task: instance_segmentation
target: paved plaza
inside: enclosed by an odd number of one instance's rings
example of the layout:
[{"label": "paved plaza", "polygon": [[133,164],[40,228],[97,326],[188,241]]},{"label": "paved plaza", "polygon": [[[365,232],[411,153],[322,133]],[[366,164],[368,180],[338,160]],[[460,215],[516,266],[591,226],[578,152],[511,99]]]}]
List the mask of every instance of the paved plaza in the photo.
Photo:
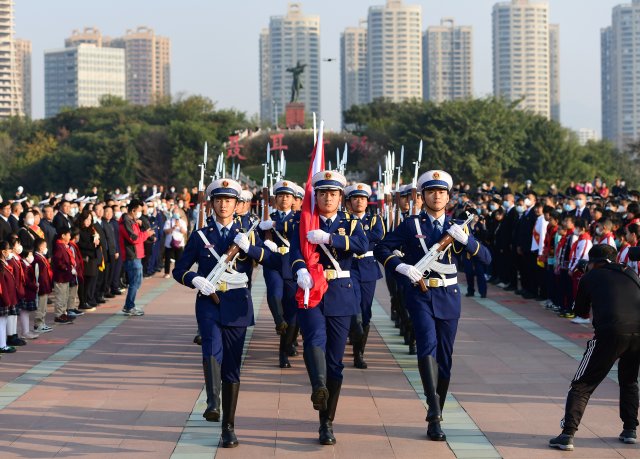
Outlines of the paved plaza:
[{"label": "paved plaza", "polygon": [[340,458],[599,458],[640,458],[640,446],[619,443],[618,389],[614,370],[593,395],[575,439],[575,452],[562,452],[548,448],[547,440],[559,433],[565,397],[591,329],[557,317],[537,304],[491,286],[488,299],[463,298],[463,313],[456,342],[453,375],[444,414],[447,442],[431,442],[426,439],[425,407],[415,356],[409,356],[389,317],[389,297],[383,280],[379,283],[374,304],[374,319],[366,354],[368,370],[354,369],[349,346],[345,358],[345,377],[335,422],[336,446],[322,446],[317,443],[318,417],[309,400],[309,383],[301,356],[291,358],[292,369],[278,368],[277,339],[266,301],[262,271],[255,273],[253,296],[257,325],[248,332],[235,429],[241,445],[235,449],[218,448],[220,423],[207,423],[200,415],[205,410],[200,348],[191,342],[195,331],[194,292],[160,276],[145,280],[138,295],[145,317],[124,317],[120,312],[123,301],[120,296],[70,324],[59,327],[0,360],[0,458],[100,457],[173,459],[297,457]]}]

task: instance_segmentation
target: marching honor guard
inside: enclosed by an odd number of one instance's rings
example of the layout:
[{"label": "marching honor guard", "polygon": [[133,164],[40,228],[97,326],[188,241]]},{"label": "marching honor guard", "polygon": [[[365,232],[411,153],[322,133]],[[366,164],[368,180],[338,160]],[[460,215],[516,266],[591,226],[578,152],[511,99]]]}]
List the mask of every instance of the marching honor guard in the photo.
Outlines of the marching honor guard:
[{"label": "marching honor guard", "polygon": [[[334,419],[343,378],[343,358],[352,315],[359,313],[360,307],[352,279],[353,255],[363,255],[369,250],[369,242],[359,220],[344,212],[338,210],[346,180],[341,173],[333,171],[320,171],[313,175],[312,180],[320,223],[320,229],[310,231],[302,237],[311,244],[317,244],[315,251],[319,254],[319,263],[322,267],[328,284],[327,289],[319,303],[314,307],[299,307],[298,320],[303,336],[304,359],[312,387],[311,399],[314,409],[318,410],[320,419],[319,440],[322,445],[332,445],[336,443],[332,424]],[[297,282],[301,289],[311,289],[314,284],[302,255],[299,230],[300,226],[296,224],[290,238],[292,267],[297,277]]]},{"label": "marching honor guard", "polygon": [[267,301],[276,325],[276,333],[280,335],[279,354],[279,368],[291,368],[288,356],[290,347],[294,337],[297,312],[297,304],[295,298],[297,287],[292,273],[289,255],[290,245],[287,235],[289,228],[294,225],[298,216],[291,210],[297,190],[297,184],[287,180],[281,180],[274,185],[274,190],[276,210],[270,214],[270,219],[265,220],[260,223],[260,229],[270,234],[270,241],[264,236],[265,244],[271,251],[280,256],[281,264],[275,269],[264,268],[264,277],[267,288]]},{"label": "marching honor guard", "polygon": [[364,359],[364,353],[368,337],[372,312],[372,306],[377,280],[383,277],[378,263],[373,256],[373,250],[376,244],[385,237],[385,231],[383,221],[379,215],[367,213],[368,200],[371,195],[371,187],[363,183],[348,186],[345,190],[345,194],[350,205],[354,216],[360,220],[368,240],[368,251],[362,255],[354,255],[352,271],[352,277],[358,284],[360,295],[360,309],[362,329],[361,338],[355,335],[352,322],[352,340],[354,359],[354,366],[361,369],[367,369],[367,364]]},{"label": "marching honor guard", "polygon": [[[465,226],[455,223],[445,215],[445,209],[450,197],[452,177],[444,171],[432,170],[423,174],[417,181],[418,187],[421,191],[426,211],[404,220],[396,230],[386,236],[374,249],[375,258],[387,267],[402,275],[398,276],[398,282],[403,284],[406,303],[415,331],[417,346],[418,366],[428,406],[427,419],[428,424],[427,435],[433,441],[445,441],[446,437],[440,426],[442,410],[448,390],[452,363],[452,354],[461,308],[460,288],[457,284],[457,270],[453,256],[459,256],[465,252],[487,264],[491,261],[489,251],[471,236]],[[400,260],[393,252],[400,247],[404,247],[404,261]]]},{"label": "marching honor guard", "polygon": [[[173,273],[174,279],[184,285],[198,290],[196,301],[196,316],[202,340],[203,365],[207,398],[207,408],[202,416],[208,421],[218,421],[220,417],[220,392],[222,396],[222,446],[226,448],[235,447],[239,444],[234,431],[235,413],[240,385],[240,367],[247,326],[254,325],[253,307],[246,274],[251,267],[254,260],[269,265],[275,262],[270,251],[264,249],[255,232],[245,233],[238,221],[234,219],[234,210],[241,192],[240,185],[232,179],[224,178],[212,182],[207,189],[216,218],[207,226],[193,233],[189,239],[182,256],[176,263]],[[189,270],[196,262],[198,266],[197,272]]]}]

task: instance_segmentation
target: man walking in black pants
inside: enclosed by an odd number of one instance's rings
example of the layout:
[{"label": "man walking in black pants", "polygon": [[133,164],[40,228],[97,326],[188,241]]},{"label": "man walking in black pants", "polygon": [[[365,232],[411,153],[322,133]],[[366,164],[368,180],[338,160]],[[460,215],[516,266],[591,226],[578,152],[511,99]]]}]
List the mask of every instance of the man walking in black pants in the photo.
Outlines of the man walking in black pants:
[{"label": "man walking in black pants", "polygon": [[549,441],[549,446],[563,450],[573,451],[573,438],[591,395],[606,376],[618,359],[618,377],[620,389],[620,399],[619,406],[623,429],[619,437],[620,441],[631,444],[636,443],[636,429],[638,425],[638,410],[639,402],[638,377],[640,362],[640,280],[633,270],[621,264],[615,264],[616,250],[609,245],[601,244],[592,247],[589,253],[588,271],[580,280],[574,306],[575,313],[584,317],[591,307],[593,315],[594,337],[589,341],[582,360],[574,377],[567,398],[562,433]]}]

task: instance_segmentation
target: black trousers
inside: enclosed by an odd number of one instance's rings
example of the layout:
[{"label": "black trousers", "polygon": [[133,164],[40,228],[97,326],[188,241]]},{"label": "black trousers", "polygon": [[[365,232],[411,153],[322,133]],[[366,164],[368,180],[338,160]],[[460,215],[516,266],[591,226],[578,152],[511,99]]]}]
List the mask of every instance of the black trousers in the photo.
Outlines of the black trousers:
[{"label": "black trousers", "polygon": [[624,429],[635,429],[638,425],[638,409],[639,405],[638,376],[640,365],[640,333],[636,334],[624,334],[597,336],[589,341],[582,360],[574,377],[567,397],[563,429],[563,433],[572,435],[576,432],[590,397],[593,392],[603,380],[618,359],[618,377],[620,390],[619,411]]}]

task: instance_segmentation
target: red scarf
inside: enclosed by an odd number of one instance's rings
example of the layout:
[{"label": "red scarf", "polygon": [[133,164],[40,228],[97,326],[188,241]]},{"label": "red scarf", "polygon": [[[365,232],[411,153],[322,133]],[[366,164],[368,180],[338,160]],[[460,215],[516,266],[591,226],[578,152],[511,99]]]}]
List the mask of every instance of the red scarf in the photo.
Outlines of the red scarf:
[{"label": "red scarf", "polygon": [[42,261],[46,268],[49,274],[49,278],[52,279],[53,277],[53,272],[51,266],[49,262],[45,256],[41,254],[36,252],[36,256],[39,256],[41,261]]},{"label": "red scarf", "polygon": [[[591,240],[591,235],[587,232],[583,232],[579,237],[572,245],[569,258],[571,260],[573,260],[578,245],[580,241],[587,240]],[[581,254],[579,258],[581,259],[583,254],[585,253]]]}]

